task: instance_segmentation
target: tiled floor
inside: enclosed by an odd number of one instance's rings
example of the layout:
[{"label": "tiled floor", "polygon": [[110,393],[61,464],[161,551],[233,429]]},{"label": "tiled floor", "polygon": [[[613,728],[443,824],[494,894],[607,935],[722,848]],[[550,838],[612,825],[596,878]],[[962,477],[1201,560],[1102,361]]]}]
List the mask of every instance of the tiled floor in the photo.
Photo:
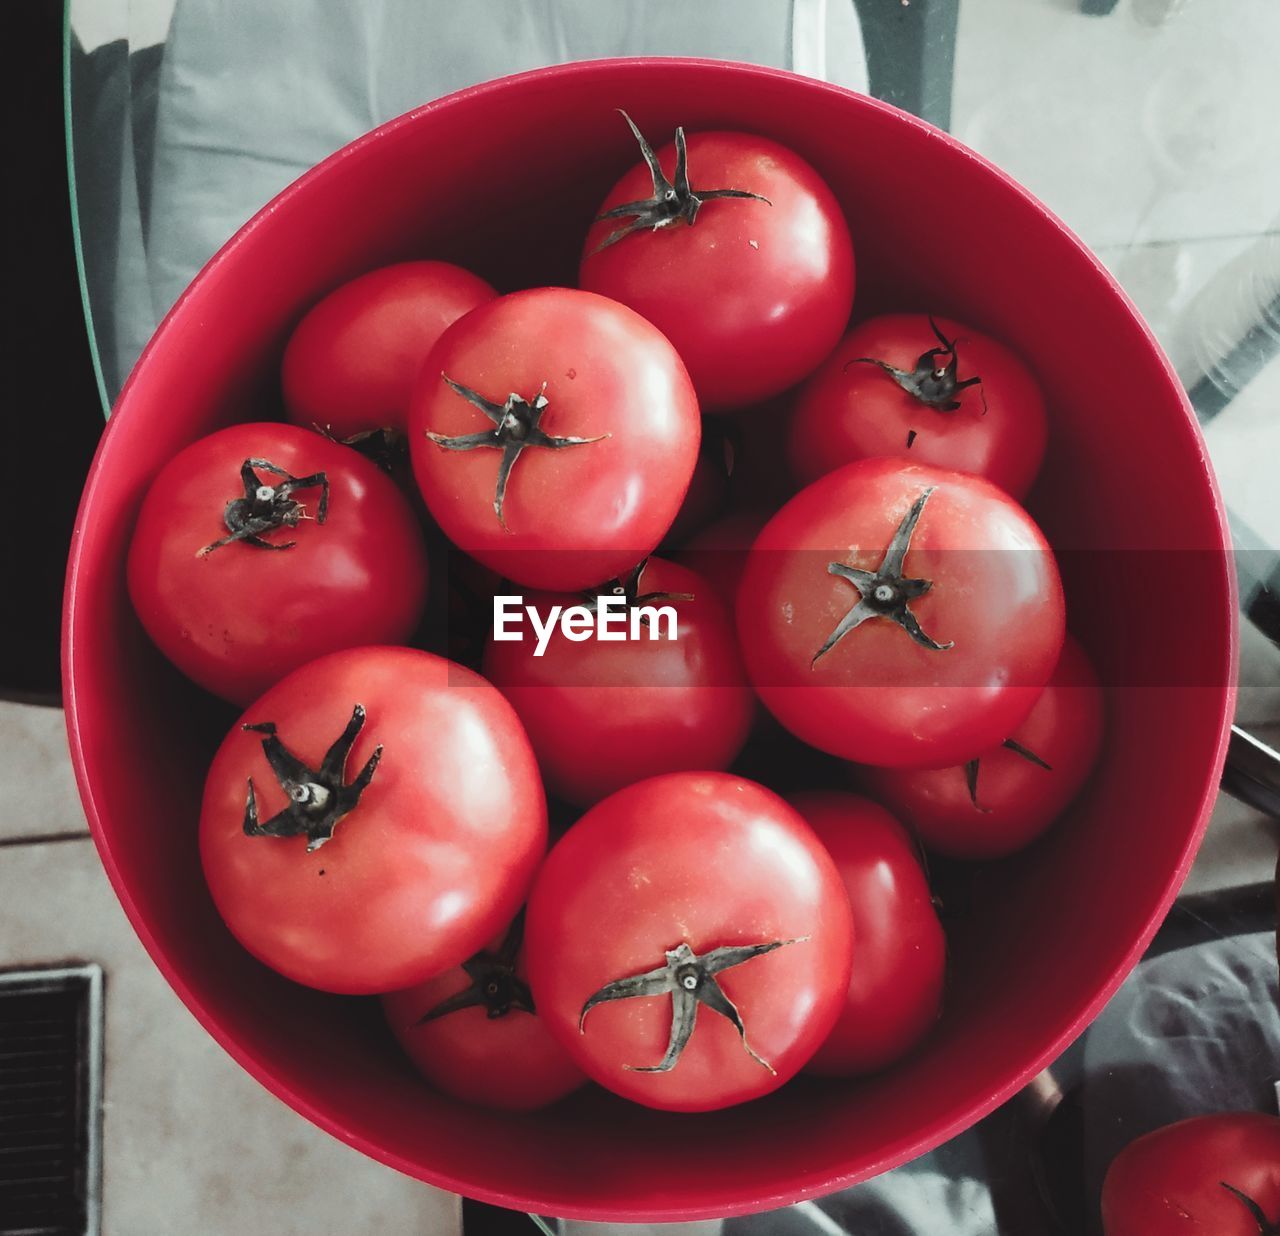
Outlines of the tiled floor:
[{"label": "tiled floor", "polygon": [[959,137],[1004,167],[1041,198],[1096,249],[1154,241],[1251,237],[1271,226],[1280,206],[1280,164],[1261,155],[1269,140],[1267,101],[1276,102],[1275,49],[1280,43],[1280,9],[1269,0],[1122,0],[1108,17],[1086,16],[1072,0],[961,0],[952,127]]},{"label": "tiled floor", "polygon": [[22,838],[73,833],[87,835],[87,827],[79,800],[68,756],[64,717],[60,709],[0,702],[0,844]]}]

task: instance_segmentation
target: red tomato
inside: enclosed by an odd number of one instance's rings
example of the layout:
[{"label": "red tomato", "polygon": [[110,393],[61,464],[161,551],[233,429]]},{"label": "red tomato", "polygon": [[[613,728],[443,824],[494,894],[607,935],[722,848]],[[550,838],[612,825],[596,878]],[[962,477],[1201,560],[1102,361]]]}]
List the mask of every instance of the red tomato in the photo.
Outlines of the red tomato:
[{"label": "red tomato", "polygon": [[1280,1118],[1258,1113],[1226,1113],[1199,1117],[1166,1126],[1134,1141],[1113,1161],[1102,1188],[1102,1212],[1106,1236],[1181,1236],[1202,1232],[1207,1236],[1264,1236],[1280,1231]]},{"label": "red tomato", "polygon": [[286,677],[249,708],[221,745],[207,777],[200,827],[201,856],[213,900],[234,935],[261,961],[297,982],[336,993],[369,994],[405,988],[448,970],[472,955],[516,915],[546,844],[546,808],[535,759],[518,718],[498,692],[475,673],[426,652],[385,647],[353,649],[318,660]]},{"label": "red tomato", "polygon": [[981,475],[1020,499],[1030,487],[1042,463],[1047,437],[1046,407],[1037,382],[1026,364],[1007,347],[981,332],[950,319],[918,314],[892,314],[871,319],[856,326],[799,391],[790,422],[788,449],[792,472],[803,485],[845,464],[869,457],[894,457]]},{"label": "red tomato", "polygon": [[804,792],[789,798],[832,855],[851,902],[856,953],[844,1008],[832,1032],[809,1063],[805,1071],[828,1076],[856,1076],[878,1071],[909,1053],[936,1023],[941,1007],[947,946],[914,841],[894,817],[877,804],[853,794]]},{"label": "red tomato", "polygon": [[869,791],[914,827],[927,846],[940,853],[961,859],[999,858],[1025,847],[1047,830],[1077,794],[1093,766],[1101,744],[1103,721],[1102,693],[1087,657],[1074,640],[1068,637],[1053,676],[1027,717],[1006,742],[992,747],[963,766],[929,770],[865,769],[859,774]]},{"label": "red tomato", "polygon": [[511,580],[532,587],[581,590],[630,569],[659,543],[680,508],[696,462],[700,433],[697,402],[680,358],[660,333],[631,310],[593,294],[569,289],[543,288],[509,294],[479,308],[447,330],[432,351],[415,390],[410,418],[410,442],[416,478],[433,516],[454,544]]},{"label": "red tomato", "polygon": [[764,703],[794,735],[823,751],[860,762],[895,767],[936,767],[955,764],[1000,742],[1023,722],[1056,664],[1065,632],[1064,598],[1055,560],[1043,536],[1027,514],[1002,491],[980,478],[885,459],[861,461],[827,475],[796,495],[766,526],[751,551],[737,597],[738,628],[749,675]]},{"label": "red tomato", "polygon": [[[652,322],[677,346],[707,412],[736,408],[777,393],[805,377],[835,345],[848,320],[854,291],[854,259],[848,228],[836,198],[817,172],[794,152],[761,136],[730,132],[694,133],[687,140],[687,169],[680,157],[684,131],[677,130],[676,140],[653,155],[636,131],[646,158],[625,174],[608,194],[587,237],[580,269],[580,285],[627,304]],[[723,190],[736,194],[717,201]]]},{"label": "red tomato", "polygon": [[586,1079],[538,1018],[528,987],[517,922],[508,933],[455,969],[408,990],[387,994],[381,1000],[392,1031],[419,1071],[436,1088],[467,1101],[505,1110],[530,1111],[546,1106],[583,1085]]},{"label": "red tomato", "polygon": [[345,283],[317,303],[300,321],[285,350],[282,373],[284,400],[289,419],[302,426],[323,428],[340,440],[381,427],[405,431],[411,390],[426,356],[446,327],[474,308],[497,296],[491,285],[462,268],[440,261],[410,261],[378,269]]},{"label": "red tomato", "polygon": [[[531,738],[549,793],[586,807],[631,783],[664,772],[727,768],[745,742],[754,714],[755,698],[746,682],[729,611],[700,575],[673,563],[651,557],[640,571],[597,591],[625,595],[636,605],[669,606],[677,616],[677,639],[648,639],[656,624],[646,623],[642,640],[604,641],[596,634],[584,642],[571,641],[559,628],[538,657],[533,633],[518,641],[489,641],[482,672],[510,700]],[[523,599],[546,617],[554,606],[582,605],[582,595],[534,594]]]},{"label": "red tomato", "polygon": [[176,455],[158,474],[144,500],[128,554],[128,589],[134,606],[150,637],[176,666],[199,685],[239,705],[249,702],[290,671],[325,653],[366,643],[404,643],[414,632],[425,605],[428,569],[423,539],[412,510],[391,479],[358,453],[311,431],[277,423],[237,425],[203,438]]},{"label": "red tomato", "polygon": [[635,784],[594,806],[554,847],[535,883],[528,909],[526,943],[531,986],[541,1017],[584,1071],[603,1086],[647,1106],[680,1111],[712,1110],[757,1097],[781,1086],[805,1064],[829,1032],[844,1002],[853,948],[848,900],[832,860],[798,814],[773,793],[753,782],[722,773],[675,773]]}]

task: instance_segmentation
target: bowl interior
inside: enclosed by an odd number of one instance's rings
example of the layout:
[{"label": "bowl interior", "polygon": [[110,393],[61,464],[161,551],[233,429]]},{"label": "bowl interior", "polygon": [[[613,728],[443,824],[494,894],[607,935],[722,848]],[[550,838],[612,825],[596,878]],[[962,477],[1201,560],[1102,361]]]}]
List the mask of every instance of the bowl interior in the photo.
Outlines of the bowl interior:
[{"label": "bowl interior", "polygon": [[[226,1048],[285,1101],[353,1145],[427,1181],[505,1205],[571,1216],[634,1220],[723,1215],[784,1203],[860,1180],[946,1139],[1010,1094],[1079,1032],[1135,961],[1185,873],[1214,793],[1232,701],[1233,599],[1220,509],[1202,445],[1171,372],[1131,308],[1076,240],[1013,183],[943,135],[883,105],[781,72],[696,61],[619,61],[551,69],[468,91],[410,114],[340,152],[277,199],[213,260],[168,318],[126,387],[101,448],[81,510],[68,587],[65,676],[72,743],[83,794],[108,872],[141,937],[178,992]],[[309,304],[347,278],[386,261],[424,255],[461,261],[502,287],[573,282],[578,247],[595,203],[637,154],[615,107],[660,139],[677,125],[756,130],[793,147],[818,166],[847,210],[860,266],[856,312],[921,307],[980,324],[1021,349],[1050,392],[1053,432],[1046,474],[1031,505],[1063,553],[1071,624],[1098,661],[1109,690],[1109,734],[1101,767],[1071,820],[1029,853],[981,871],[954,932],[948,1011],[933,1037],[908,1063],[864,1084],[802,1081],[748,1108],[671,1118],[588,1092],[549,1112],[512,1118],[469,1108],[429,1091],[394,1047],[374,1003],[319,996],[269,974],[236,945],[215,914],[200,875],[195,831],[204,767],[231,716],[184,684],[148,644],[130,610],[123,581],[126,544],[145,485],[175,450],[226,422],[278,415],[278,363],[287,334]]]}]

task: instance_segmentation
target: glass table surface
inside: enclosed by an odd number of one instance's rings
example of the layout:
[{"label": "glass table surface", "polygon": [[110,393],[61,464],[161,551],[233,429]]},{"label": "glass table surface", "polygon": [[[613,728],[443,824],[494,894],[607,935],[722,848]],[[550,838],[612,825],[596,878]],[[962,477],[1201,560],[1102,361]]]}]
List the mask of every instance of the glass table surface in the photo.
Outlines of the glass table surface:
[{"label": "glass table surface", "polygon": [[[855,0],[646,0],[476,0],[452,6],[381,0],[347,8],[306,0],[264,6],[256,0],[69,0],[66,57],[68,132],[82,287],[105,414],[161,317],[208,258],[258,208],[314,163],[381,121],[466,84],[536,65],[613,54],[696,54],[773,64],[862,89],[924,115],[1003,167],[1046,202],[1101,257],[1148,320],[1191,395],[1230,509],[1244,605],[1239,725],[1266,744],[1280,737],[1280,504],[1274,497],[1280,454],[1280,166],[1274,132],[1280,105],[1280,6],[1273,0]],[[1248,802],[1223,794],[1189,881],[1152,950],[1091,1031],[1022,1096],[925,1160],[822,1202],[724,1224],[726,1232],[1019,1233],[1090,1230],[1102,1165],[1131,1136],[1186,1113],[1251,1105],[1274,1111],[1280,1058],[1270,891],[1279,834],[1267,752],[1240,735],[1233,750],[1233,785]],[[1201,1021],[1159,1034],[1161,1002],[1194,994]]]}]

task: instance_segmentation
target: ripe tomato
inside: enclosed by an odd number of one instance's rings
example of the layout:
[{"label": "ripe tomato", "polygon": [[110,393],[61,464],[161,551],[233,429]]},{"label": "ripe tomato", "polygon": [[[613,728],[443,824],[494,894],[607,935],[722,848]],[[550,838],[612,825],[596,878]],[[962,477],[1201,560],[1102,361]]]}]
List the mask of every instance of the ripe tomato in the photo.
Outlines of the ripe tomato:
[{"label": "ripe tomato", "polygon": [[705,411],[737,408],[784,390],[809,373],[836,343],[847,322],[853,300],[854,266],[852,243],[839,204],[816,170],[789,149],[760,136],[730,132],[706,132],[689,135],[686,156],[683,130],[655,156],[633,124],[644,158],[620,179],[601,204],[599,219],[587,234],[580,270],[580,285],[627,304],[656,325],[674,344],[687,365]]},{"label": "ripe tomato", "polygon": [[938,767],[957,763],[1004,740],[1025,719],[1057,662],[1065,630],[1063,591],[1053,554],[1032,519],[1002,491],[981,478],[880,458],[849,465],[818,480],[791,500],[764,528],[750,553],[737,598],[738,625],[748,672],[763,702],[793,734],[821,750],[864,763],[896,767]]},{"label": "ripe tomato", "polygon": [[889,456],[981,475],[1021,499],[1030,487],[1042,462],[1048,434],[1044,399],[1032,372],[1016,354],[993,338],[953,320],[920,314],[892,314],[871,319],[856,326],[800,390],[790,420],[788,450],[793,475],[804,485],[845,464],[865,458]]},{"label": "ripe tomato", "polygon": [[757,783],[721,773],[675,773],[634,784],[596,805],[556,844],[539,874],[528,907],[526,943],[531,987],[541,1016],[585,1073],[611,1090],[650,1107],[684,1111],[712,1110],[753,1098],[778,1088],[804,1065],[829,1032],[843,1004],[854,945],[848,900],[830,857],[797,812]]},{"label": "ripe tomato", "polygon": [[1134,1141],[1112,1162],[1102,1189],[1102,1212],[1106,1236],[1179,1236],[1196,1231],[1219,1236],[1263,1236],[1280,1231],[1280,1118],[1253,1112],[1207,1115],[1168,1125]]},{"label": "ripe tomato", "polygon": [[519,917],[507,933],[458,967],[412,988],[383,996],[382,1003],[391,1030],[422,1075],[438,1089],[467,1101],[505,1110],[528,1111],[544,1107],[581,1086],[587,1080],[547,1030],[532,1001],[521,946]]},{"label": "ripe tomato", "polygon": [[332,992],[369,995],[409,987],[456,966],[481,948],[518,911],[546,844],[546,807],[534,756],[518,719],[497,690],[470,671],[424,651],[382,647],[349,650],[320,659],[287,676],[250,707],[224,740],[207,776],[200,828],[201,856],[213,900],[235,937],[261,961],[297,982]]},{"label": "ripe tomato", "polygon": [[232,426],[201,439],[175,456],[158,474],[144,500],[128,553],[127,582],[133,604],[149,636],[180,670],[199,685],[237,704],[246,704],[290,671],[328,652],[372,642],[403,643],[413,634],[425,605],[428,569],[423,538],[410,506],[390,478],[352,449],[293,426],[263,423]]},{"label": "ripe tomato", "polygon": [[929,848],[958,859],[999,858],[1021,849],[1045,832],[1077,794],[1095,762],[1102,740],[1103,696],[1087,656],[1069,636],[1053,675],[1027,717],[1004,743],[994,746],[962,766],[930,770],[865,769],[859,774],[870,793],[913,826]]},{"label": "ripe tomato", "polygon": [[582,589],[622,573],[654,549],[672,523],[688,487],[699,447],[700,425],[696,398],[679,356],[660,333],[631,310],[593,294],[569,289],[543,288],[514,293],[483,305],[447,330],[429,356],[414,393],[410,417],[410,443],[416,478],[433,516],[456,545],[511,580],[532,587]]},{"label": "ripe tomato", "polygon": [[282,373],[284,400],[289,419],[302,426],[323,428],[339,440],[384,427],[404,431],[412,387],[425,358],[445,328],[472,309],[496,296],[494,289],[482,279],[457,266],[438,261],[409,261],[375,270],[343,284],[315,305],[300,321],[285,350]]},{"label": "ripe tomato", "polygon": [[879,1071],[909,1053],[935,1024],[941,1006],[947,946],[914,841],[900,823],[882,807],[862,797],[838,793],[801,793],[789,799],[831,853],[851,901],[856,954],[843,1011],[832,1032],[806,1067],[807,1072],[831,1076],[855,1076]]},{"label": "ripe tomato", "polygon": [[[702,576],[670,562],[651,557],[639,570],[590,594],[626,596],[632,610],[638,605],[669,606],[677,615],[677,639],[605,641],[597,633],[584,642],[573,642],[558,628],[539,657],[532,633],[518,641],[489,641],[482,671],[508,698],[530,734],[549,793],[585,807],[636,781],[665,772],[727,768],[745,742],[756,706],[743,669],[730,613]],[[524,599],[546,617],[553,606],[583,604],[583,596],[536,593]]]}]

